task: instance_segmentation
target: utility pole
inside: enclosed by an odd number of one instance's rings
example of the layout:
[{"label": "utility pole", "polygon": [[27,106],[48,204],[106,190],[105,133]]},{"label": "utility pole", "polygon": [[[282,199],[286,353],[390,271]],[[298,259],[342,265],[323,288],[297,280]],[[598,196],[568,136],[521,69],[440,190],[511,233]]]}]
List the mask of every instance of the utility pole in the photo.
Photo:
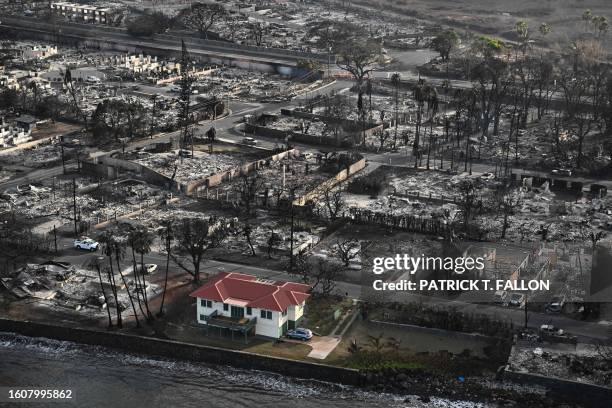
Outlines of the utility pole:
[{"label": "utility pole", "polygon": [[193,136],[190,127],[190,99],[192,90],[191,88],[193,80],[190,76],[189,70],[191,65],[190,61],[190,57],[183,39],[182,41],[181,66],[182,73],[180,98],[179,102],[180,106],[179,117],[179,124],[181,128],[180,143],[180,148],[181,152],[180,156],[182,162],[183,156],[182,150],[186,149],[189,137],[191,142],[192,157],[194,148],[193,143]]},{"label": "utility pole", "polygon": [[78,238],[77,220],[77,216],[76,195],[76,184],[74,176],[73,179],[73,206],[74,226],[74,231],[75,239]]},{"label": "utility pole", "polygon": [[291,215],[290,241],[290,259],[289,272],[292,273],[294,269],[294,217],[295,211],[294,213],[294,208],[295,188],[292,188],[290,197]]},{"label": "utility pole", "polygon": [[63,138],[63,136],[60,137],[61,156],[62,164],[63,174],[66,174],[66,168],[64,151]]},{"label": "utility pole", "polygon": [[156,107],[156,102],[158,95],[154,94],[152,98],[153,99],[152,104],[151,122],[150,125],[150,138],[152,139],[154,134],[155,128]]}]

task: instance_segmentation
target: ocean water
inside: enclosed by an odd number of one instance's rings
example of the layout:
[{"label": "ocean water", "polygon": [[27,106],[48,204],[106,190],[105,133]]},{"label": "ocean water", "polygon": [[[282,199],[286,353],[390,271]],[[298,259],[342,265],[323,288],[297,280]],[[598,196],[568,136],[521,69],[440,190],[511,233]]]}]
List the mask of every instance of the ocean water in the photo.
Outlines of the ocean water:
[{"label": "ocean water", "polygon": [[272,373],[158,358],[123,352],[107,348],[39,338],[31,338],[9,333],[0,333],[0,387],[31,388],[72,389],[73,399],[69,402],[48,401],[32,403],[26,402],[0,402],[0,407],[102,407],[107,408],[202,407],[247,407],[251,408],[308,407],[442,407],[463,408],[486,407],[482,404],[433,398],[430,402],[424,403],[414,396],[368,392],[352,387],[317,381],[295,379]]}]

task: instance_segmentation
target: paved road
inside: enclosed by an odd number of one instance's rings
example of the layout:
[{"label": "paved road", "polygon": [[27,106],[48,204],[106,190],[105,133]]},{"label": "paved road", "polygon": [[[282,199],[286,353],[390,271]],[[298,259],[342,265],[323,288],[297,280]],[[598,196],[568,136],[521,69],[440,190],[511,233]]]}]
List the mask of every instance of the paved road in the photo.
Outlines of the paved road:
[{"label": "paved road", "polygon": [[[561,315],[552,315],[541,313],[529,312],[528,327],[536,329],[543,324],[552,324],[563,329],[570,334],[578,336],[580,340],[590,342],[602,340],[610,340],[612,336],[612,326],[602,323],[586,322],[565,317]],[[474,313],[487,315],[495,319],[501,319],[513,322],[515,326],[519,327],[523,326],[525,317],[523,309],[518,309],[450,300],[415,294],[402,294],[402,301],[419,302],[425,305],[431,305],[450,306],[466,314]],[[272,280],[296,280],[296,278],[285,271],[272,270],[256,266],[247,265],[209,259],[203,259],[200,272],[212,275],[222,272],[241,272]],[[90,264],[101,253],[92,253],[71,249],[72,240],[68,238],[59,239],[59,247],[63,254],[55,260],[69,262],[75,265],[85,266]],[[362,285],[345,282],[336,282],[336,289],[338,293],[356,299],[362,299],[368,295],[369,290],[364,291]],[[155,263],[161,266],[165,264],[166,258],[164,254],[153,252],[144,256],[145,263]],[[186,275],[186,273],[171,262],[169,277]]]}]

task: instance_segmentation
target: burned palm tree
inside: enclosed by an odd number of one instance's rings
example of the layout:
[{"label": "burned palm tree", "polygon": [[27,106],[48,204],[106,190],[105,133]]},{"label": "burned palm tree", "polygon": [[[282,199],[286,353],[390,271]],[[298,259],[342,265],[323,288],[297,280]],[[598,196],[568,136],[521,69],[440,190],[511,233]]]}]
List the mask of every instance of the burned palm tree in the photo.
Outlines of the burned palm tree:
[{"label": "burned palm tree", "polygon": [[153,319],[153,316],[149,309],[145,274],[146,268],[144,262],[144,255],[150,253],[153,242],[153,235],[143,226],[132,231],[133,237],[130,241],[132,246],[133,251],[140,255],[140,267],[136,266],[135,272],[135,276],[139,274],[142,280],[141,283],[141,289],[143,297],[143,301],[146,311],[146,315],[149,320]]},{"label": "burned palm tree", "polygon": [[113,326],[113,324],[112,319],[110,311],[109,304],[105,289],[104,288],[104,284],[102,278],[102,274],[101,270],[100,259],[103,259],[103,257],[95,261],[95,267],[99,278],[100,286],[103,296],[108,317],[108,327],[110,330]]},{"label": "burned palm tree", "polygon": [[122,272],[121,267],[121,260],[125,258],[126,244],[124,240],[114,239],[114,248],[115,260],[117,264],[117,268],[123,284],[126,289],[131,306],[132,307],[137,327],[140,327],[140,322],[136,308],[128,285]]},{"label": "burned palm tree", "polygon": [[111,290],[115,299],[115,303],[117,316],[117,327],[122,329],[122,321],[121,308],[120,303],[118,297],[118,293],[114,275],[113,264],[113,256],[115,252],[115,247],[116,243],[114,235],[111,231],[106,231],[99,239],[102,244],[102,251],[105,256],[107,256],[108,260],[109,267],[107,271],[108,273],[108,279],[111,286]]},{"label": "burned palm tree", "polygon": [[170,257],[172,247],[172,243],[174,239],[171,221],[165,221],[163,228],[159,231],[159,236],[164,246],[164,250],[166,251],[166,263],[165,272],[164,287],[159,311],[157,315],[159,317],[164,316],[164,311],[163,311],[165,300],[167,288]]}]

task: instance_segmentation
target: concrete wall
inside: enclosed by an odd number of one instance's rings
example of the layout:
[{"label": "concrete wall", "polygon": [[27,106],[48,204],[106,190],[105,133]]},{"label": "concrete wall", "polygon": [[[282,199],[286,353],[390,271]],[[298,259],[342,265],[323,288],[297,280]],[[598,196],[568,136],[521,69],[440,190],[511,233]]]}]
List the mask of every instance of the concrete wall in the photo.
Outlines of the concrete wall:
[{"label": "concrete wall", "polygon": [[187,194],[197,193],[197,191],[200,187],[204,187],[208,188],[216,186],[220,184],[224,181],[229,181],[244,174],[248,174],[253,171],[266,165],[265,163],[279,161],[288,156],[295,157],[299,155],[299,151],[296,149],[292,149],[273,155],[267,158],[244,164],[235,168],[208,176],[202,179],[191,182],[189,184],[185,185],[183,191]]},{"label": "concrete wall", "polygon": [[309,192],[298,198],[293,203],[294,205],[303,206],[309,201],[314,201],[323,194],[326,190],[331,188],[340,183],[364,168],[366,166],[366,162],[365,158],[363,158],[349,166],[349,168],[341,171]]},{"label": "concrete wall", "polygon": [[571,400],[582,403],[586,406],[593,407],[609,407],[612,400],[612,389],[596,385],[550,377],[534,374],[511,371],[506,368],[504,375],[505,378],[518,383],[531,386],[540,385],[559,394],[566,396]]},{"label": "concrete wall", "polygon": [[92,174],[110,179],[115,179],[126,173],[132,173],[137,177],[151,184],[156,185],[165,189],[178,192],[183,191],[184,187],[179,183],[163,175],[158,173],[147,167],[138,163],[115,158],[109,155],[105,155],[94,158],[91,162],[83,161],[83,170]]},{"label": "concrete wall", "polygon": [[136,353],[142,353],[169,358],[173,358],[219,365],[229,365],[244,369],[269,371],[289,376],[354,385],[359,385],[362,381],[359,371],[351,369],[268,356],[214,347],[197,345],[193,344],[101,330],[67,327],[35,322],[16,321],[0,317],[0,331],[17,333],[22,335],[36,337],[44,337],[52,339],[115,348]]}]

